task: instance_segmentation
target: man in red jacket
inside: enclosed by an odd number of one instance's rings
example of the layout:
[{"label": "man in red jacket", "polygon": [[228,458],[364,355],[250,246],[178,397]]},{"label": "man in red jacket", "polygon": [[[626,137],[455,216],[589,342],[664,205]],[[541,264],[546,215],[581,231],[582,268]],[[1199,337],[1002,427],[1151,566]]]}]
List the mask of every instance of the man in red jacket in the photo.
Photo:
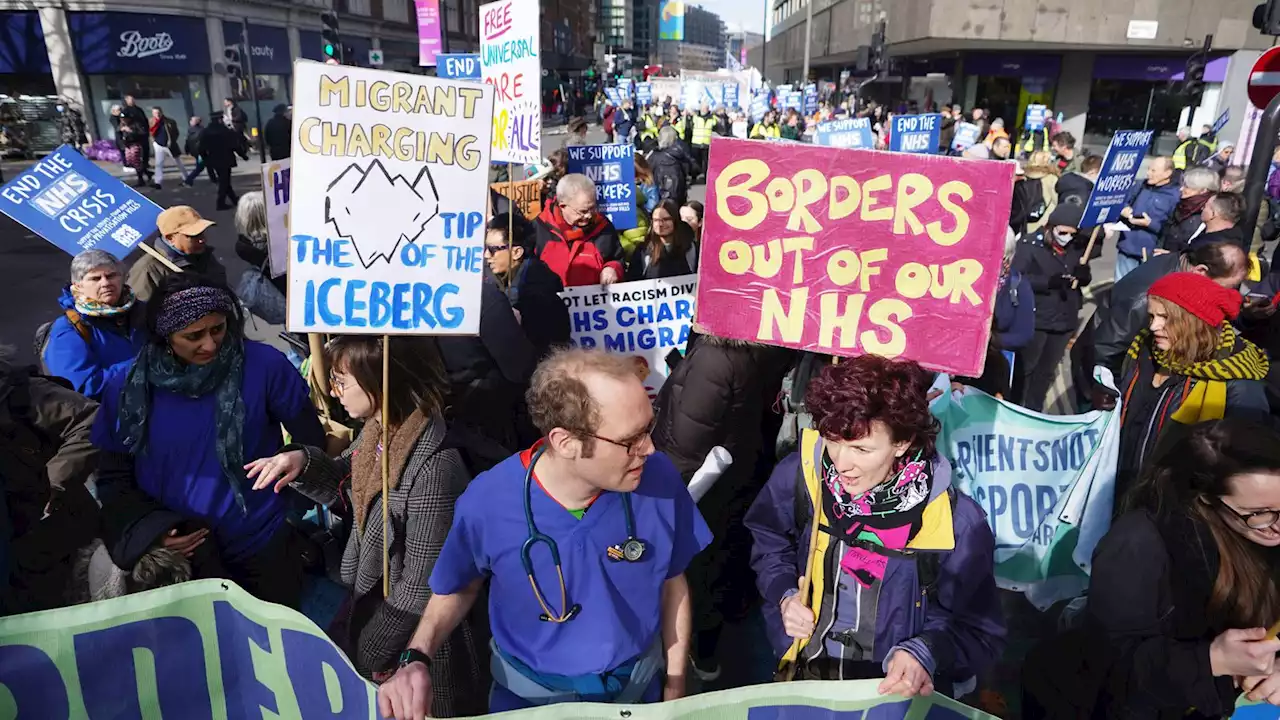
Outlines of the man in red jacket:
[{"label": "man in red jacket", "polygon": [[537,256],[560,277],[565,287],[600,284],[607,285],[619,280],[623,274],[624,252],[616,231],[609,219],[597,212],[597,196],[594,182],[583,174],[567,174],[557,182],[555,201],[547,206],[536,219]]}]

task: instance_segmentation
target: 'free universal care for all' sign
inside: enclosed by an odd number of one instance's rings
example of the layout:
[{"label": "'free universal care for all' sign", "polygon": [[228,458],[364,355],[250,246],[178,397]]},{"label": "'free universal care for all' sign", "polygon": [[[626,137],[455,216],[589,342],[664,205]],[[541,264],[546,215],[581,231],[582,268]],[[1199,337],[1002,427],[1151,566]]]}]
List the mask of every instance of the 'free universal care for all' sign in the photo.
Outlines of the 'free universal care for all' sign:
[{"label": "'free universal care for all' sign", "polygon": [[290,218],[288,328],[292,332],[320,332],[433,335],[478,333],[483,259],[483,226],[487,197],[493,90],[485,85],[409,74],[299,61],[295,66]]},{"label": "'free universal care for all' sign", "polygon": [[541,99],[540,32],[541,18],[537,0],[503,0],[480,6],[481,68],[484,82],[493,87],[495,108],[492,120],[492,157],[493,161],[533,164],[541,161]]}]

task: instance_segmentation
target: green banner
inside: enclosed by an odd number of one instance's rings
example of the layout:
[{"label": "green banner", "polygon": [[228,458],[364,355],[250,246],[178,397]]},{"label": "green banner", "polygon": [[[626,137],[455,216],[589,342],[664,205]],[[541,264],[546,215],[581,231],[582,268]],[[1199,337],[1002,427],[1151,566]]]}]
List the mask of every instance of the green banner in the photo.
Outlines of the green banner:
[{"label": "green banner", "polygon": [[[0,696],[0,719],[38,720],[132,719],[232,720],[242,718],[332,719],[355,720],[377,717],[375,687],[360,678],[343,655],[314,624],[293,610],[259,601],[228,581],[202,580],[112,600],[7,618],[0,625]],[[987,715],[940,696],[910,700],[876,695],[876,680],[771,684],[705,694],[658,705],[611,706],[587,704],[566,705],[502,714],[517,720],[562,720],[628,717],[634,720],[995,720]]]}]

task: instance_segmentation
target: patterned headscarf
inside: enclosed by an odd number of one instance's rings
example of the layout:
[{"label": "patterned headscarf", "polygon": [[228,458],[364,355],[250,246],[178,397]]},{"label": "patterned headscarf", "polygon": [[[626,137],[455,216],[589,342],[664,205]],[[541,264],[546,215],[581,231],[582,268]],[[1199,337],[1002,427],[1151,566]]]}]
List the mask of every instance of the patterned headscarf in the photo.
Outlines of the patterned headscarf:
[{"label": "patterned headscarf", "polygon": [[[245,408],[241,392],[245,350],[237,330],[228,333],[214,360],[204,365],[187,364],[178,359],[169,349],[149,342],[139,353],[128,374],[121,396],[117,427],[126,430],[125,444],[136,457],[144,452],[148,436],[148,422],[155,388],[190,398],[199,398],[213,393],[215,398],[216,452],[224,475],[230,484],[241,511],[246,512],[242,487],[245,482],[243,440]],[[166,338],[212,313],[221,313],[230,318],[234,311],[234,298],[225,290],[202,286],[185,289],[169,296],[162,303],[155,331]]]}]

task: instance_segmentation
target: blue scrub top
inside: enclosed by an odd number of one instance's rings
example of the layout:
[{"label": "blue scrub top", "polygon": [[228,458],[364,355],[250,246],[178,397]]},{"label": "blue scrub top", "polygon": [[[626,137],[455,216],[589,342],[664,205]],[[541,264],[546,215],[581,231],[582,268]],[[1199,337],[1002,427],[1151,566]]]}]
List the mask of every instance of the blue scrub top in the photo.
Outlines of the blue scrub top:
[{"label": "blue scrub top", "polygon": [[[539,621],[540,609],[521,561],[521,549],[528,535],[523,502],[525,468],[518,453],[473,480],[456,504],[454,521],[429,581],[434,594],[455,594],[482,575],[491,577],[489,612],[494,641],[504,651],[540,673],[566,675],[599,674],[618,667],[646,651],[660,632],[662,583],[684,572],[691,559],[711,542],[711,534],[673,463],[660,452],[647,459],[638,488],[630,495],[638,538],[647,543],[641,562],[614,562],[606,558],[607,547],[627,540],[626,522],[620,493],[603,492],[580,521],[533,482],[531,507],[538,530],[554,539],[559,547],[569,601],[583,606],[579,615],[563,624]],[[533,568],[545,598],[554,612],[562,613],[559,581],[547,545],[539,542],[532,554]]]}]

